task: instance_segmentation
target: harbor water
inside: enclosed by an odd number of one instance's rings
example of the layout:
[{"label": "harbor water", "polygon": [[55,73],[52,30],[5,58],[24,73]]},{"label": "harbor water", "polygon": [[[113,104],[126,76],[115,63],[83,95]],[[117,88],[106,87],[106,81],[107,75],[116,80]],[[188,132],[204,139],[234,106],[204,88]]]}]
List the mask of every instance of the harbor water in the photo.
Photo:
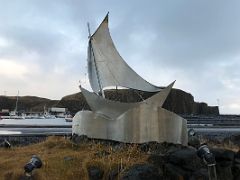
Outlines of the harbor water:
[{"label": "harbor water", "polygon": [[55,118],[51,119],[4,119],[0,120],[0,135],[23,135],[38,134],[36,135],[45,134],[52,134],[52,135],[56,134],[60,134],[71,133],[71,127],[72,123],[70,122],[66,122],[65,118]]}]

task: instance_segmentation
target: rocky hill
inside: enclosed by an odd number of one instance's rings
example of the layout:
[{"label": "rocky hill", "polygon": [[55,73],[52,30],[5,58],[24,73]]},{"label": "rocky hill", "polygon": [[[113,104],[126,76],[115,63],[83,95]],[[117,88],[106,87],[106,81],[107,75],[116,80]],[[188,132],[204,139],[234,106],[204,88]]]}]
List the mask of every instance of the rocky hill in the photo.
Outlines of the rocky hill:
[{"label": "rocky hill", "polygon": [[[58,100],[52,100],[44,98],[33,96],[20,96],[18,102],[18,111],[24,111],[39,112],[43,112],[44,110],[44,105],[46,109],[47,108],[54,106],[58,103]],[[16,96],[0,96],[0,110],[5,109],[14,110],[16,106],[16,102],[17,98]]]},{"label": "rocky hill", "polygon": [[[190,94],[178,89],[172,89],[163,106],[164,108],[174,112],[178,114],[185,114],[208,115],[217,115],[219,114],[219,110],[217,106],[209,106],[205,103],[201,102],[202,103],[196,102],[194,101],[194,97]],[[105,92],[106,99],[107,98],[113,100],[117,100],[123,102],[138,102],[149,97],[153,95],[155,93],[148,93],[140,91],[132,90],[122,89],[120,90],[109,90]],[[89,107],[86,102],[85,99],[81,93],[77,93],[75,94],[63,97],[57,104],[57,106],[63,107],[67,107],[71,112],[77,112],[78,110],[85,109],[89,109]]]},{"label": "rocky hill", "polygon": [[[70,95],[64,97],[60,100],[53,100],[32,96],[27,96],[19,97],[18,110],[33,111],[43,111],[44,106],[47,108],[55,106],[56,107],[66,107],[73,114],[80,110],[85,109],[90,109],[85,99],[81,93],[78,93]],[[178,89],[172,89],[163,107],[178,114],[185,114],[208,115],[218,115],[219,111],[217,106],[209,106],[205,103],[194,102],[194,97],[190,94]],[[120,89],[118,90],[109,90],[105,92],[106,98],[123,102],[138,102],[149,97],[155,93],[148,93],[140,91],[134,90]],[[0,96],[0,109],[8,109],[12,110],[15,108],[16,100],[16,96],[10,97]]]}]

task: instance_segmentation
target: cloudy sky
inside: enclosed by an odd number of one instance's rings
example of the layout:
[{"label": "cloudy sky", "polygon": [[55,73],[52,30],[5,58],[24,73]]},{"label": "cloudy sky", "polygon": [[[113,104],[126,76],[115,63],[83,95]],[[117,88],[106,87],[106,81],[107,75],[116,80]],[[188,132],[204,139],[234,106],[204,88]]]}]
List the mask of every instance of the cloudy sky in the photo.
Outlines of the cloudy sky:
[{"label": "cloudy sky", "polygon": [[19,89],[21,95],[35,95],[59,100],[62,96],[80,91],[78,90],[79,80],[83,86],[89,87],[86,65],[87,43],[88,33],[86,23],[90,23],[92,33],[109,10],[110,31],[116,46],[122,56],[135,71],[151,83],[161,86],[176,80],[175,88],[179,88],[192,94],[197,102],[206,102],[210,105],[220,105],[220,113],[240,113],[240,1],[204,0],[199,1],[187,0],[155,0],[150,1],[142,0],[120,1],[92,0],[0,0],[0,94],[15,95]]}]

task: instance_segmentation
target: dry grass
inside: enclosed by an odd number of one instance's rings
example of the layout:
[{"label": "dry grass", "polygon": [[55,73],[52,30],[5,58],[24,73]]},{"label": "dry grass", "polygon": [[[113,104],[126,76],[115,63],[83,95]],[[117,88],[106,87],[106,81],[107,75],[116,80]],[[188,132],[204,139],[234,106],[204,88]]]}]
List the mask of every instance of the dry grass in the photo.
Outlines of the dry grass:
[{"label": "dry grass", "polygon": [[236,152],[240,152],[240,146],[235,144],[230,141],[228,142],[224,142],[220,144],[212,143],[214,142],[210,142],[206,143],[211,147],[214,148],[218,148],[230,150]]},{"label": "dry grass", "polygon": [[[40,143],[22,147],[15,147],[8,149],[0,148],[0,180],[18,180],[24,173],[23,167],[30,159],[32,155],[36,154],[43,160],[43,167],[34,171],[34,180],[73,180],[77,179],[82,180],[88,179],[88,167],[95,166],[104,171],[104,179],[108,179],[109,174],[111,170],[117,170],[120,174],[129,167],[135,164],[145,163],[148,159],[148,155],[140,151],[137,145],[126,145],[126,147],[114,148],[111,146],[94,141],[78,145],[74,144],[69,140],[62,137],[50,137],[45,141]],[[236,152],[239,151],[239,147],[230,143],[220,144],[212,143],[208,141],[207,144],[211,147],[223,148],[232,150]]]},{"label": "dry grass", "polygon": [[236,152],[240,152],[240,145],[235,144],[231,141],[230,140],[220,141],[216,141],[210,140],[207,138],[201,138],[200,140],[201,144],[204,143],[208,144],[209,147],[214,148],[218,148],[230,150]]},{"label": "dry grass", "polygon": [[[111,146],[104,145],[97,143],[92,142],[84,144],[78,145],[74,144],[69,140],[62,137],[50,137],[44,142],[28,146],[22,147],[16,147],[9,149],[5,149],[1,148],[0,151],[1,156],[0,161],[0,179],[12,180],[19,179],[19,177],[23,175],[24,171],[23,169],[24,165],[28,162],[33,154],[37,155],[42,159],[43,163],[43,167],[34,171],[34,179],[38,180],[65,180],[82,179],[80,180],[88,179],[88,175],[87,168],[91,166],[96,166],[104,171],[104,177],[107,178],[109,173],[111,169],[115,169],[122,171],[132,165],[146,162],[147,158],[147,154],[141,153],[137,146],[132,145],[122,149],[117,150],[113,150]],[[110,154],[101,156],[95,154],[104,151]]]}]

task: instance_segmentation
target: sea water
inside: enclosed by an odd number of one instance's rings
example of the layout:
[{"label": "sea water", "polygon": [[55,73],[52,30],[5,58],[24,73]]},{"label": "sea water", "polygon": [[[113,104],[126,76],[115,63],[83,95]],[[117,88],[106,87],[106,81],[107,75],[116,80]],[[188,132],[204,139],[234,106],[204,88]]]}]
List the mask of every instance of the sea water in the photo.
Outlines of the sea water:
[{"label": "sea water", "polygon": [[[70,133],[71,131],[71,122],[66,122],[64,118],[56,118],[52,119],[4,119],[0,120],[0,130],[0,135],[6,135],[29,134],[52,134],[65,133]],[[33,126],[55,126],[57,127],[49,128],[36,128]],[[13,125],[30,126],[32,127],[14,127],[16,128],[10,127]],[[60,128],[56,126],[70,126],[67,128]],[[8,126],[9,124],[9,128]]]},{"label": "sea water", "polygon": [[68,125],[72,123],[66,122],[64,118],[54,118],[52,119],[4,119],[0,120],[0,125],[57,125],[55,126],[62,125]]}]

